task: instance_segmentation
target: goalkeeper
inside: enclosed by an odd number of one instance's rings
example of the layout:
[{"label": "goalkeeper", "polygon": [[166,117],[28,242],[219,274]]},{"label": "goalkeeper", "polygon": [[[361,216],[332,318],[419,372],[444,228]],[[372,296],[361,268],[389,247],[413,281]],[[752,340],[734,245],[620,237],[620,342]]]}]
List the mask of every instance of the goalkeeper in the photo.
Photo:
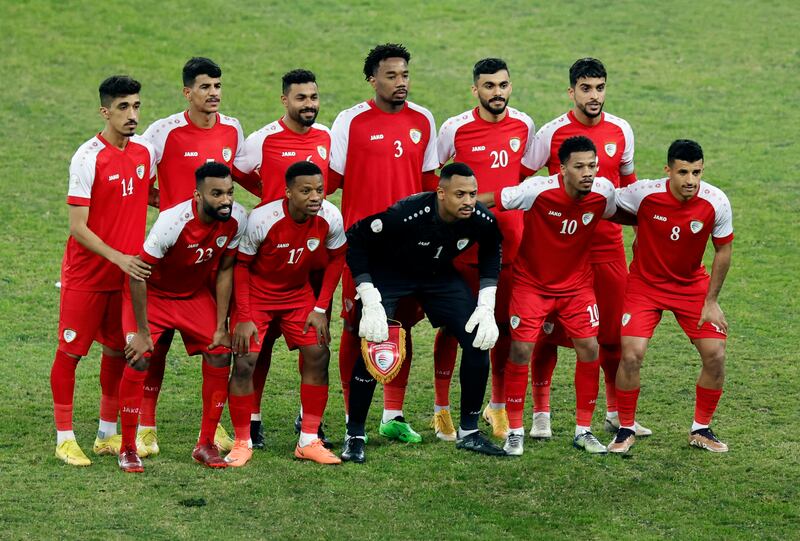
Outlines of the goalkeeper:
[{"label": "goalkeeper", "polygon": [[[387,319],[392,317],[400,299],[409,296],[416,298],[434,327],[445,326],[456,336],[463,350],[460,372],[461,394],[461,416],[456,447],[488,455],[506,455],[503,450],[489,441],[478,429],[478,420],[484,397],[489,368],[489,352],[499,335],[494,316],[495,294],[501,263],[501,234],[494,217],[483,204],[477,202],[477,184],[472,170],[463,163],[453,163],[443,167],[437,192],[424,192],[401,200],[385,211],[365,218],[347,230],[347,263],[352,272],[360,301],[359,335],[365,339],[362,356],[355,366],[351,381],[349,417],[342,461],[365,462],[365,423],[376,383],[375,375],[385,383],[398,369],[403,357],[397,327],[392,327],[393,341]],[[477,302],[470,289],[452,265],[452,259],[478,243],[480,286]]]}]

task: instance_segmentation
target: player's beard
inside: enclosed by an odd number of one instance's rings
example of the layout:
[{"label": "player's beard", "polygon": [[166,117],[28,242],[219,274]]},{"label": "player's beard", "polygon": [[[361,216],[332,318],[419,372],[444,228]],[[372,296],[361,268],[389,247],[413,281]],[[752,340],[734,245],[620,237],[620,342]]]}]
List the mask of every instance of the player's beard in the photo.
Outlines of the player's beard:
[{"label": "player's beard", "polygon": [[[210,204],[207,201],[203,200],[203,208],[205,213],[209,216],[216,220],[223,222],[227,221],[231,218],[232,214],[232,205],[222,205],[218,207],[214,207]],[[220,214],[220,210],[228,208],[228,214]]]},{"label": "player's beard", "polygon": [[[298,110],[294,114],[290,113],[290,117],[296,122],[300,124],[305,127],[310,127],[315,123],[318,113],[318,109],[314,108],[306,108]],[[301,115],[306,112],[310,112],[313,111],[314,115],[310,118],[305,118]]]},{"label": "player's beard", "polygon": [[599,117],[603,110],[604,104],[605,103],[601,103],[599,108],[596,113],[591,113],[587,110],[586,105],[578,104],[578,109],[588,118],[594,118]]},{"label": "player's beard", "polygon": [[501,105],[492,105],[491,100],[487,101],[480,98],[481,106],[492,114],[498,116],[502,114],[505,110],[508,104],[508,99],[504,99]]}]

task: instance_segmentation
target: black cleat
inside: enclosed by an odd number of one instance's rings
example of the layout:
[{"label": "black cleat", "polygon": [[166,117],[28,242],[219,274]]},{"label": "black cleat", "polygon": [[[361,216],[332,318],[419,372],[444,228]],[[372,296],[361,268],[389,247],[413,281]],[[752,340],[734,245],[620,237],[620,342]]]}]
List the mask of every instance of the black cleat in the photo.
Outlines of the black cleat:
[{"label": "black cleat", "polygon": [[366,462],[365,451],[365,443],[363,439],[359,437],[347,437],[344,444],[342,452],[340,456],[342,461],[358,463],[360,464]]},{"label": "black cleat", "polygon": [[[318,430],[317,434],[318,438],[322,441],[323,445],[326,449],[332,449],[334,446],[330,441],[326,439],[323,428],[325,422],[321,421]],[[294,424],[294,428],[295,434],[300,434],[302,427],[302,418],[300,414],[295,419]]]},{"label": "black cleat", "polygon": [[265,444],[264,435],[261,421],[250,420],[250,436],[252,443],[252,448],[257,449],[265,449]]},{"label": "black cleat", "polygon": [[507,456],[507,453],[500,447],[491,442],[481,431],[477,431],[471,433],[464,437],[457,440],[456,445],[456,449],[462,449],[485,455],[494,456]]}]

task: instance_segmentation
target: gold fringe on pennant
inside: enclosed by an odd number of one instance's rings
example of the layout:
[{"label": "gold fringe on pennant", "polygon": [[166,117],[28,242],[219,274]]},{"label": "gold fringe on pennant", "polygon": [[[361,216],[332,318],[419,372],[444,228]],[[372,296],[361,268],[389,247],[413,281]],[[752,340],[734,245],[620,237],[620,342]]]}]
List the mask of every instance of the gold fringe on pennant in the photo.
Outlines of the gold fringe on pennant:
[{"label": "gold fringe on pennant", "polygon": [[[391,371],[385,374],[381,373],[369,360],[369,342],[363,337],[361,341],[361,353],[367,369],[372,376],[381,384],[385,384],[393,380],[399,372],[404,362],[406,355],[406,332],[404,328],[400,327],[398,333],[398,349],[399,361],[393,367]],[[387,320],[393,323],[396,323],[399,327],[400,323],[393,320]]]}]

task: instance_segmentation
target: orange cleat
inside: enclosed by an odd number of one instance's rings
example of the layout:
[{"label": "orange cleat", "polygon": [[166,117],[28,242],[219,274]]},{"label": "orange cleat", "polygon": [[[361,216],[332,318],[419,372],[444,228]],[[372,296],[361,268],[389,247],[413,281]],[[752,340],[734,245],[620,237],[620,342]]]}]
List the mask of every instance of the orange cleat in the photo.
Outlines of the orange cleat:
[{"label": "orange cleat", "polygon": [[312,443],[306,446],[302,447],[298,444],[296,447],[294,454],[296,458],[303,460],[309,460],[320,464],[331,465],[341,464],[341,459],[338,457],[325,447],[321,439],[315,439]]},{"label": "orange cleat", "polygon": [[240,467],[245,465],[251,458],[253,453],[252,449],[246,440],[235,440],[232,449],[224,459],[229,467]]},{"label": "orange cleat", "polygon": [[197,462],[211,468],[224,468],[228,466],[228,463],[221,457],[217,448],[212,441],[202,442],[198,442],[192,453],[192,458]]}]

